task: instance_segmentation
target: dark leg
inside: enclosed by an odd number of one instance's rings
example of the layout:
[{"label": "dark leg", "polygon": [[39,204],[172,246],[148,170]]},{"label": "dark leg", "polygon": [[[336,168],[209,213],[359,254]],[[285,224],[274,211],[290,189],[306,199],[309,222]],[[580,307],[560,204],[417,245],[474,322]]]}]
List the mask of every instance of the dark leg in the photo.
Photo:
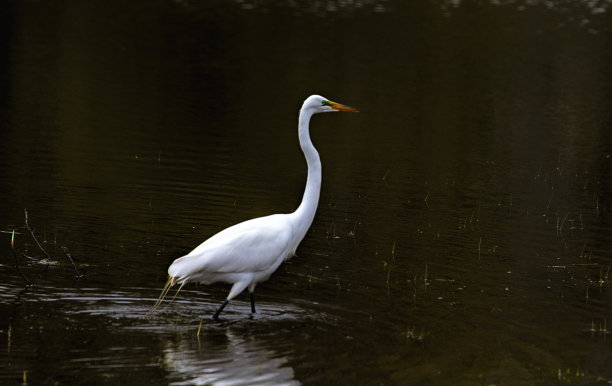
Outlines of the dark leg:
[{"label": "dark leg", "polygon": [[255,307],[254,296],[254,292],[250,292],[251,309],[252,313],[256,313]]},{"label": "dark leg", "polygon": [[219,319],[219,315],[224,308],[229,302],[229,301],[230,300],[226,299],[219,308],[216,312],[213,317],[214,320],[218,320]]}]

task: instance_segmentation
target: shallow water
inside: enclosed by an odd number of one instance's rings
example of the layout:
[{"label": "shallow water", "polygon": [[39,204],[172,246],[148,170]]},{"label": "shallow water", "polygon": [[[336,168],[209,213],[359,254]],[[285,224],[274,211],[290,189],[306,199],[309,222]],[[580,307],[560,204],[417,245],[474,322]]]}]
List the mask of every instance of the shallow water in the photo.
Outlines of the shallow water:
[{"label": "shallow water", "polygon": [[[234,2],[10,2],[1,22],[6,59],[0,77],[0,173],[3,249],[0,261],[0,379],[4,383],[59,384],[453,384],[612,383],[612,358],[610,269],[612,140],[611,2],[430,1],[407,7],[404,2],[308,2],[301,4]],[[359,109],[361,113],[314,116],[310,131],[323,161],[323,187],[316,219],[296,255],[256,290],[258,314],[251,315],[247,293],[228,304],[220,324],[209,319],[230,289],[225,285],[187,285],[173,302],[146,317],[166,280],[167,265],[221,229],[248,218],[293,210],[298,206],[307,172],[296,136],[297,111],[304,98],[314,92]],[[48,266],[19,259],[34,286],[27,288],[15,268],[9,240],[14,229],[16,251],[42,258],[24,226],[24,208],[31,224],[55,263]],[[84,276],[77,280],[62,248],[67,247]]]}]

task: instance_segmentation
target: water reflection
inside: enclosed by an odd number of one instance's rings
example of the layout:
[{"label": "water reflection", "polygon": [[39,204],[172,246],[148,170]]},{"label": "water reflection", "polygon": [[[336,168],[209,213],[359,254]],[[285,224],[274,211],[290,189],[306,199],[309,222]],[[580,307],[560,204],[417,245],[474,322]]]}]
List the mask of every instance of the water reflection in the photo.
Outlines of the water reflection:
[{"label": "water reflection", "polygon": [[210,329],[205,327],[196,342],[193,335],[187,335],[180,337],[178,341],[169,341],[164,351],[164,359],[167,369],[171,370],[170,379],[179,379],[173,384],[208,384],[231,385],[270,384],[280,384],[291,385],[300,384],[295,380],[293,369],[287,364],[288,360],[286,356],[269,346],[275,339],[265,339],[257,330],[251,331],[248,325],[232,325]]},{"label": "water reflection", "polygon": [[[259,314],[249,317],[250,304],[239,301],[233,302],[231,308],[220,323],[210,320],[211,313],[218,305],[205,300],[200,292],[187,291],[184,295],[188,299],[180,298],[175,300],[175,304],[163,308],[161,312],[152,316],[149,321],[132,325],[129,329],[143,333],[154,331],[162,334],[173,333],[175,338],[165,340],[165,347],[162,347],[164,367],[169,373],[168,379],[174,384],[208,384],[231,385],[264,384],[299,384],[294,379],[293,369],[288,365],[288,359],[286,355],[290,353],[290,345],[282,343],[284,338],[275,330],[297,320],[312,319],[304,310],[296,307],[262,303],[258,304]],[[79,311],[100,315],[142,318],[143,307],[149,307],[153,303],[135,299],[132,303],[124,296],[120,302],[117,298],[112,299],[112,306],[84,309]],[[272,347],[273,342],[279,343]]]},{"label": "water reflection", "polygon": [[[96,371],[91,376],[94,380],[98,374],[114,371],[114,377],[123,377],[139,363],[159,368],[157,356],[161,358],[161,368],[168,372],[168,380],[174,384],[213,384],[226,385],[259,384],[298,384],[287,356],[291,354],[291,342],[287,341],[286,332],[296,321],[313,320],[313,315],[298,307],[260,302],[258,315],[248,317],[249,304],[236,301],[222,322],[214,322],[206,312],[210,309],[214,310],[215,305],[202,300],[202,294],[190,291],[184,292],[191,300],[176,299],[176,303],[147,318],[143,317],[156,299],[145,295],[153,293],[150,289],[138,288],[126,288],[121,291],[110,291],[98,288],[58,289],[43,286],[32,292],[21,292],[18,301],[37,308],[35,315],[51,308],[61,312],[70,323],[66,325],[63,355],[55,355],[55,360],[61,369],[71,365]],[[8,342],[8,350],[18,354],[25,343],[22,337],[24,316],[14,313],[11,327],[14,331]],[[114,344],[93,350],[82,344],[80,340],[95,342],[97,334],[103,340],[113,336]],[[151,333],[162,338],[162,346],[153,351],[142,343],[151,339]],[[92,325],[84,335],[78,332],[84,327],[84,320],[89,320]],[[114,326],[114,331],[109,336],[100,326]],[[117,334],[125,338],[117,340]],[[197,335],[199,320],[201,324]]]}]

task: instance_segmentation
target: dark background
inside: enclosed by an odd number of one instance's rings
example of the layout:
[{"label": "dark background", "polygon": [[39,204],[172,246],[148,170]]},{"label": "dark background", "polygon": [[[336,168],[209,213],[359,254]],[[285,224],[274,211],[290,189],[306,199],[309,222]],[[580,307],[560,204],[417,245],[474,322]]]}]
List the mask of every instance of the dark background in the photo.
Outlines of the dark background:
[{"label": "dark background", "polygon": [[[9,1],[1,15],[0,116],[1,257],[0,262],[0,378],[6,382],[57,383],[233,383],[438,384],[594,383],[611,381],[611,263],[612,74],[611,3],[606,1],[361,1]],[[146,318],[165,280],[168,264],[223,228],[249,218],[297,208],[307,173],[297,140],[297,112],[303,100],[312,93],[358,108],[361,113],[314,116],[310,130],[323,162],[323,187],[316,219],[296,255],[257,289],[260,313],[250,318],[248,298],[244,293],[228,306],[224,324],[208,320],[230,287],[189,285],[172,305]],[[9,240],[14,229],[16,251],[42,257],[24,227],[24,212],[55,263],[48,266],[20,258],[24,273],[37,285],[27,288],[15,268]],[[77,280],[62,250],[66,246],[85,276]]]}]

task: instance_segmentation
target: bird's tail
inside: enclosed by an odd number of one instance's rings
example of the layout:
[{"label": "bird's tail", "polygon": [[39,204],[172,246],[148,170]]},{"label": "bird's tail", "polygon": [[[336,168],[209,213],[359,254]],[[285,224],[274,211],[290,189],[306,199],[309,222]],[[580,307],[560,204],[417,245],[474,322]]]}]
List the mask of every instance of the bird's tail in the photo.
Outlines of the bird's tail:
[{"label": "bird's tail", "polygon": [[[159,307],[167,295],[169,291],[177,282],[177,277],[173,277],[171,276],[166,283],[157,301],[152,308],[148,311],[146,315],[147,317]],[[185,279],[180,286],[171,300],[169,304],[170,304],[174,301],[176,297],[187,281]]]}]

